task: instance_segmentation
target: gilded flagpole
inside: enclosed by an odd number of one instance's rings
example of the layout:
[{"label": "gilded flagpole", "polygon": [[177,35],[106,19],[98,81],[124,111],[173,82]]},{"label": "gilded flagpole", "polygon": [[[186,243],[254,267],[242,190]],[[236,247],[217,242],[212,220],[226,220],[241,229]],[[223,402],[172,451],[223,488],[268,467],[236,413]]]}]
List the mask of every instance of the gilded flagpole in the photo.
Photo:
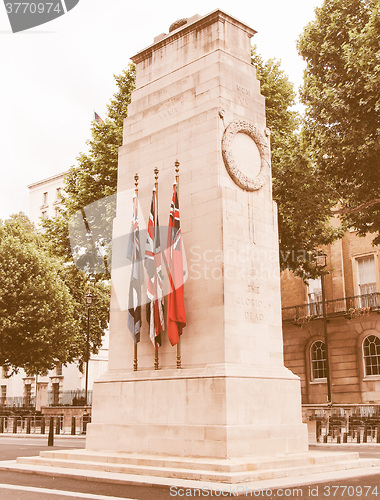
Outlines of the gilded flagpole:
[{"label": "gilded flagpole", "polygon": [[[155,179],[155,188],[156,198],[155,217],[157,221],[158,207],[158,177],[159,171],[157,167],[154,169]],[[156,342],[155,344],[154,369],[157,370],[159,369],[159,363],[158,348]],[[156,238],[156,233],[157,229],[156,220],[155,222],[155,240]]]},{"label": "gilded flagpole", "polygon": [[[181,335],[179,335],[178,338],[176,359],[177,369],[181,369]],[[177,193],[177,197],[179,197],[179,168],[180,164],[178,160],[176,160],[174,166],[175,164],[175,169],[176,175],[175,177],[177,186],[176,187]]]},{"label": "gilded flagpole", "polygon": [[[137,371],[138,367],[138,361],[137,346],[137,342],[134,342],[134,355],[133,370],[136,371]],[[134,177],[135,183],[135,187],[136,205],[134,206],[134,210],[137,210],[138,196],[138,187],[139,177],[137,173],[136,173]]]}]

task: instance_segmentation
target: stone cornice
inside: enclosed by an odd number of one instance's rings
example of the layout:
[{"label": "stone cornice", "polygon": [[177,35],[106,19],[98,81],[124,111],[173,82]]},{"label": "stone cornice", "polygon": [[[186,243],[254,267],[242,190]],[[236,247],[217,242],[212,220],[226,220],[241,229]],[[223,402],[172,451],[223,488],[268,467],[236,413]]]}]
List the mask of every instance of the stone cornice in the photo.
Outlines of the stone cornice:
[{"label": "stone cornice", "polygon": [[180,27],[169,34],[163,36],[163,38],[142,50],[132,57],[131,60],[136,64],[150,57],[153,52],[160,49],[165,46],[195,30],[200,30],[218,21],[228,22],[236,26],[247,33],[250,39],[257,32],[245,24],[222,11],[218,9],[206,15]]}]

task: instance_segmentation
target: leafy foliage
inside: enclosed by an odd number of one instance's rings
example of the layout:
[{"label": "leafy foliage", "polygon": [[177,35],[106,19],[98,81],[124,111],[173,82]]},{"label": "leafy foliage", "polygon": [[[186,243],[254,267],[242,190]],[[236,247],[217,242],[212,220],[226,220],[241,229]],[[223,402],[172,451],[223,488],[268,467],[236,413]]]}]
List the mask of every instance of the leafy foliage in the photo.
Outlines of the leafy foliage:
[{"label": "leafy foliage", "polygon": [[42,236],[37,233],[29,219],[23,213],[12,217],[0,224],[0,279],[2,284],[0,290],[0,364],[10,367],[15,371],[21,366],[28,373],[44,373],[58,363],[68,363],[78,356],[80,348],[79,324],[76,318],[76,305],[61,275],[61,264],[51,256],[44,246]]},{"label": "leafy foliage", "polygon": [[280,61],[272,59],[264,61],[253,48],[252,53],[252,64],[256,66],[257,77],[261,85],[261,93],[266,97],[266,110],[267,124],[271,131],[271,142],[273,189],[273,196],[278,205],[281,267],[293,269],[297,274],[312,273],[310,258],[317,247],[330,243],[342,233],[329,225],[332,207],[335,203],[321,181],[320,173],[311,160],[304,134],[297,131],[302,119],[293,109],[296,95],[293,86],[281,68]]},{"label": "leafy foliage", "polygon": [[[2,285],[0,291],[0,364],[11,368],[14,373],[21,367],[29,374],[44,373],[59,363],[66,364],[76,361],[82,366],[87,354],[87,310],[84,303],[84,296],[89,289],[87,276],[73,265],[64,261],[53,252],[54,241],[47,239],[45,235],[37,232],[34,226],[24,214],[17,214],[0,224],[0,277]],[[102,342],[102,336],[107,325],[109,310],[109,287],[107,283],[99,282],[91,285],[91,291],[94,297],[95,303],[90,312],[89,352],[97,352]]]},{"label": "leafy foliage", "polygon": [[[118,89],[108,105],[108,115],[104,122],[93,122],[91,129],[92,138],[89,142],[89,152],[80,154],[78,158],[78,165],[71,167],[65,180],[65,194],[63,200],[65,209],[61,216],[43,222],[47,237],[54,243],[54,251],[68,262],[73,262],[73,253],[77,256],[76,263],[80,269],[85,270],[90,273],[98,280],[110,279],[108,263],[110,259],[110,249],[108,245],[112,238],[112,221],[115,216],[116,205],[115,199],[117,180],[118,149],[122,144],[122,131],[123,121],[127,114],[127,109],[131,99],[131,94],[135,86],[135,66],[131,64],[119,76],[115,76]],[[103,260],[104,266],[99,265],[99,257]],[[88,236],[88,242],[84,242],[86,232]],[[79,255],[84,246],[86,251]]]},{"label": "leafy foliage", "polygon": [[108,106],[108,116],[104,122],[93,122],[91,130],[92,138],[89,142],[89,153],[80,155],[77,159],[78,165],[71,168],[65,180],[65,190],[66,194],[65,205],[70,215],[76,211],[97,200],[111,195],[116,192],[117,180],[118,149],[122,144],[122,131],[123,121],[127,114],[127,109],[131,99],[131,94],[135,87],[135,66],[131,64],[121,75],[115,77],[118,89]]},{"label": "leafy foliage", "polygon": [[358,230],[359,234],[378,233],[374,243],[380,243],[380,36],[380,5],[378,0],[325,0],[321,8],[316,9],[316,17],[305,29],[298,43],[299,52],[307,63],[302,92],[302,100],[306,107],[306,121],[305,136],[310,145],[310,151],[320,173],[320,177],[334,200],[341,207],[337,211],[345,222]]}]

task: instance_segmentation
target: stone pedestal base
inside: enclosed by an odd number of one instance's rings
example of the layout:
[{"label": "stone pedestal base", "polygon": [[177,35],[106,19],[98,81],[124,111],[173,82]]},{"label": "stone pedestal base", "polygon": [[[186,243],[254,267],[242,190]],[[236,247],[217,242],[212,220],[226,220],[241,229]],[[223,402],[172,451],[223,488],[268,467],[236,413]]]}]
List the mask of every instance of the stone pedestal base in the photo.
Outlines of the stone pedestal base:
[{"label": "stone pedestal base", "polygon": [[246,366],[217,365],[200,369],[182,370],[151,370],[127,373],[108,372],[104,378],[94,384],[93,422],[87,428],[86,450],[90,451],[103,450],[118,452],[185,457],[205,457],[221,459],[249,457],[278,456],[304,452],[308,449],[306,425],[301,423],[301,412],[299,379],[284,367],[266,369],[264,375],[261,368]]},{"label": "stone pedestal base", "polygon": [[42,451],[39,457],[26,457],[18,458],[16,463],[0,462],[0,470],[9,470],[20,472],[77,478],[122,484],[159,485],[174,488],[206,488],[216,492],[230,489],[230,493],[243,494],[245,489],[252,490],[272,488],[298,484],[311,484],[316,481],[373,474],[378,471],[380,461],[373,459],[359,459],[359,454],[355,452],[330,452],[316,451],[292,455],[288,457],[251,460],[247,458],[239,459],[225,459],[181,458],[168,456],[97,452],[78,450],[57,450],[53,451]]}]

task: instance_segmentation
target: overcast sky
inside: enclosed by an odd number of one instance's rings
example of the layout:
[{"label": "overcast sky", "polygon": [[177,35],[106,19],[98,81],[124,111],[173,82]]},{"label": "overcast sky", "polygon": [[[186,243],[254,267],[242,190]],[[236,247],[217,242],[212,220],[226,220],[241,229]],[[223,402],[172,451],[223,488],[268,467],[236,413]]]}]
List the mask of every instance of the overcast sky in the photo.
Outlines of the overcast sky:
[{"label": "overcast sky", "polygon": [[4,219],[14,212],[29,210],[29,196],[27,185],[64,171],[76,163],[76,158],[80,152],[86,151],[86,142],[90,137],[90,127],[94,109],[104,119],[107,104],[116,90],[113,75],[118,74],[128,65],[131,56],[152,43],[155,36],[168,30],[171,23],[178,19],[198,14],[204,15],[218,8],[246,23],[258,32],[253,39],[264,59],[274,57],[282,60],[282,67],[297,87],[301,84],[304,65],[296,50],[296,41],[303,28],[314,16],[314,9],[322,4],[322,0],[234,0],[220,0],[217,4],[210,0],[194,0],[190,2],[146,0],[142,2],[122,0],[80,0],[76,7],[63,16],[44,25],[16,34],[12,33],[3,2],[0,5],[0,158],[1,171],[0,194],[0,218]]}]

